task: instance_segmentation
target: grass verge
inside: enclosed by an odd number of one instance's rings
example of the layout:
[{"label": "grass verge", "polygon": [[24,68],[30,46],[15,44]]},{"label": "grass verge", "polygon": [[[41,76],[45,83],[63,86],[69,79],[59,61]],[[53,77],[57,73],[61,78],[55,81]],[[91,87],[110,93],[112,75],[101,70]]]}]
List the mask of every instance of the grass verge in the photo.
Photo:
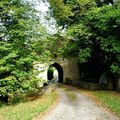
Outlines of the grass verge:
[{"label": "grass verge", "polygon": [[120,116],[120,94],[116,92],[108,91],[93,91],[95,92],[90,92],[91,96],[92,95],[105,106],[109,109],[116,114]]},{"label": "grass verge", "polygon": [[[106,108],[120,117],[120,93],[119,93],[112,91],[104,91],[106,90],[100,91],[89,91],[81,89],[75,88],[77,87],[66,86],[67,88],[68,89],[70,88],[70,90],[73,89],[80,93],[81,93],[91,98],[98,104],[104,106],[102,107],[106,107]],[[67,93],[68,91],[67,89]]]},{"label": "grass verge", "polygon": [[120,93],[119,93],[112,91],[102,90],[104,91],[100,90],[102,91],[92,91],[82,90],[84,89],[79,90],[75,88],[77,91],[93,99],[97,104],[101,105],[106,108],[120,117]]},{"label": "grass verge", "polygon": [[45,111],[54,103],[58,96],[57,92],[53,91],[51,93],[45,94],[42,96],[34,100],[22,103],[16,104],[17,105],[2,106],[0,109],[0,120],[31,120],[36,116],[39,114],[44,112]]}]

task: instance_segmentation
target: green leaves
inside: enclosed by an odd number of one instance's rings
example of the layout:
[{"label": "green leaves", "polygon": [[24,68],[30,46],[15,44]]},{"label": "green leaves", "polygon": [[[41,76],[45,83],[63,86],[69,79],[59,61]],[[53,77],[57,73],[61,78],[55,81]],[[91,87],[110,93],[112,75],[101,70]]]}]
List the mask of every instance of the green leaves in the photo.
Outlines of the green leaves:
[{"label": "green leaves", "polygon": [[91,49],[90,48],[86,48],[84,49],[80,49],[79,52],[78,58],[80,63],[83,63],[88,61],[88,60],[91,56]]},{"label": "green leaves", "polygon": [[51,14],[56,20],[58,24],[59,25],[65,27],[66,27],[78,22],[83,19],[83,16],[85,12],[93,7],[97,6],[96,5],[94,1],[95,0],[58,0],[60,1],[56,0],[49,0],[51,1],[47,1],[50,3],[51,7]]},{"label": "green leaves", "polygon": [[110,36],[109,34],[109,37],[105,39],[101,40],[101,49],[107,52],[115,54],[118,53],[119,55],[120,51],[120,42],[117,40],[116,39],[114,36]]},{"label": "green leaves", "polygon": [[120,71],[119,65],[118,65],[114,63],[110,66],[112,72],[115,73],[119,73]]},{"label": "green leaves", "polygon": [[65,22],[71,14],[71,8],[67,5],[64,4],[63,0],[58,0],[60,1],[56,0],[50,0],[49,2],[51,6],[52,14],[50,15],[54,14],[53,15],[56,19],[59,25],[63,24],[64,26],[66,22]]},{"label": "green leaves", "polygon": [[[93,66],[95,65],[92,64],[97,64],[96,66],[99,66],[101,70],[101,66],[106,69],[115,73],[118,73],[120,68],[119,66],[120,60],[120,34],[119,36],[120,28],[120,2],[108,1],[104,1],[102,2],[98,0],[69,0],[59,1],[59,3],[55,0],[48,2],[50,3],[52,10],[52,14],[57,21],[58,25],[62,25],[65,26],[66,30],[66,35],[68,39],[63,41],[65,42],[64,47],[62,51],[64,57],[73,57],[78,59],[80,63],[88,62],[86,63],[88,63]],[[67,12],[65,10],[65,12],[70,14],[63,14],[67,16],[66,17],[61,15],[63,10],[66,5],[69,8]],[[62,10],[57,11],[57,7],[59,9],[60,6]]]},{"label": "green leaves", "polygon": [[[27,93],[27,91],[30,87],[31,89],[35,89],[35,82],[33,86],[32,83],[34,83],[30,81],[35,81],[35,79],[33,71],[33,62],[35,58],[35,56],[33,56],[32,46],[33,40],[34,38],[34,42],[39,37],[40,40],[40,34],[41,34],[38,28],[40,29],[41,25],[37,15],[37,12],[30,3],[25,1],[26,0],[2,0],[0,3],[0,95],[1,97],[6,96],[17,94],[18,91],[20,95],[21,94],[25,92]],[[30,82],[29,86],[28,82]]]}]

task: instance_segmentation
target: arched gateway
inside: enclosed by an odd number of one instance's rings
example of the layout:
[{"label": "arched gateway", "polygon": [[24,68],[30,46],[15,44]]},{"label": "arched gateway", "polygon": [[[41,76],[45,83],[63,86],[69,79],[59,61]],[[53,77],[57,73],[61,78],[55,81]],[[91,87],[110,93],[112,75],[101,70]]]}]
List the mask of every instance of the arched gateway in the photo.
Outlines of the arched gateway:
[{"label": "arched gateway", "polygon": [[[62,59],[58,58],[60,59],[55,59],[51,61],[48,63],[41,64],[39,63],[34,63],[34,67],[39,71],[39,73],[37,77],[40,78],[40,82],[38,82],[38,87],[43,87],[44,84],[49,82],[48,77],[48,69],[51,67],[55,67],[58,72],[58,82],[61,83],[65,83],[69,84],[83,88],[91,90],[97,90],[104,89],[102,88],[100,83],[95,84],[91,83],[93,84],[87,82],[81,81],[80,76],[79,66],[77,61],[73,59]],[[105,90],[106,88],[112,90],[113,88],[112,86],[113,82],[112,78],[107,77],[108,79],[106,84],[107,84]],[[118,83],[118,88],[120,91],[120,78],[119,76]],[[103,80],[102,77],[100,77],[100,81],[102,84]]]},{"label": "arched gateway", "polygon": [[[58,82],[61,83],[65,83],[67,79],[68,80],[73,80],[75,81],[80,79],[79,72],[79,67],[77,61],[73,59],[62,59],[58,58],[60,59],[55,59],[49,62],[50,63],[40,64],[38,63],[34,65],[36,69],[39,69],[37,70],[41,72],[39,73],[38,77],[44,79],[47,83],[48,81],[48,69],[52,66],[56,68],[58,72],[58,80],[59,78]],[[41,86],[43,85],[38,85]]]}]

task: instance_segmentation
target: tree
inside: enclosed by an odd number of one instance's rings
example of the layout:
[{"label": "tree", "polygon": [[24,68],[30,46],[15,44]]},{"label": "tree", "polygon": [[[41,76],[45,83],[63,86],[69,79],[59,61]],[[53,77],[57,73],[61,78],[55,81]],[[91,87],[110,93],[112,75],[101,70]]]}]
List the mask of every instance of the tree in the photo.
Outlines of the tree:
[{"label": "tree", "polygon": [[33,53],[32,44],[39,35],[40,38],[40,33],[38,33],[38,26],[41,27],[40,20],[39,22],[39,17],[37,16],[37,12],[32,5],[24,0],[1,0],[0,3],[0,94],[1,98],[10,98],[10,96],[15,96],[19,94],[22,95],[35,90],[35,83],[36,79],[33,73],[33,62],[35,59],[35,57]]},{"label": "tree", "polygon": [[74,24],[78,22],[78,21],[83,19],[83,15],[85,12],[86,11],[90,9],[96,5],[94,1],[95,0],[58,0],[60,1],[54,0],[50,0],[49,2],[51,6],[51,14],[56,20],[58,24],[58,25],[63,26],[63,28]]},{"label": "tree", "polygon": [[[100,75],[105,71],[112,71],[112,73],[119,73],[120,68],[119,63],[120,63],[119,58],[120,53],[119,52],[120,47],[119,46],[120,42],[119,39],[119,31],[120,23],[119,21],[120,17],[119,15],[120,11],[119,7],[120,5],[119,1],[115,3],[112,1],[102,1],[104,2],[99,1],[99,5],[97,1],[85,0],[87,1],[77,0],[61,0],[61,3],[58,4],[57,1],[53,0],[52,3],[50,0],[50,4],[52,8],[53,15],[56,19],[59,25],[62,25],[67,27],[66,32],[69,39],[65,44],[63,51],[63,55],[66,57],[73,57],[77,59],[81,64],[81,67],[83,63],[86,65],[81,68],[86,69],[84,73],[83,72],[83,76],[87,71],[88,75],[87,77],[93,77],[97,74],[99,80]],[[56,14],[54,8],[57,6],[61,6],[62,3],[62,7],[63,6],[67,6],[68,11],[63,12],[70,13],[65,16],[60,15],[61,18],[59,18]],[[92,72],[97,68],[98,68],[98,72],[97,73],[93,72],[93,75]],[[59,13],[57,10],[57,14],[62,14],[60,13]],[[53,1],[57,3],[53,4]],[[61,19],[64,20],[61,23]],[[86,75],[82,77],[86,78]],[[85,67],[85,66],[89,66],[90,67]]]}]

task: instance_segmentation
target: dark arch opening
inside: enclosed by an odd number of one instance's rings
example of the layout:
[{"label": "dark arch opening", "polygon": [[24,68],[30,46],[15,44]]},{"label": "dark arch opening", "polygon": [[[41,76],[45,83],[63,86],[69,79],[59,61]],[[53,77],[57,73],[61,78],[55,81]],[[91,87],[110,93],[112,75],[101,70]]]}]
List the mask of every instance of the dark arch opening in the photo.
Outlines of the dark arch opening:
[{"label": "dark arch opening", "polygon": [[48,72],[51,67],[57,68],[56,69],[58,72],[58,83],[63,83],[63,70],[61,66],[57,63],[53,63],[55,64],[50,65],[47,72],[47,76],[48,80],[50,80],[49,77],[50,77],[49,72]]}]

